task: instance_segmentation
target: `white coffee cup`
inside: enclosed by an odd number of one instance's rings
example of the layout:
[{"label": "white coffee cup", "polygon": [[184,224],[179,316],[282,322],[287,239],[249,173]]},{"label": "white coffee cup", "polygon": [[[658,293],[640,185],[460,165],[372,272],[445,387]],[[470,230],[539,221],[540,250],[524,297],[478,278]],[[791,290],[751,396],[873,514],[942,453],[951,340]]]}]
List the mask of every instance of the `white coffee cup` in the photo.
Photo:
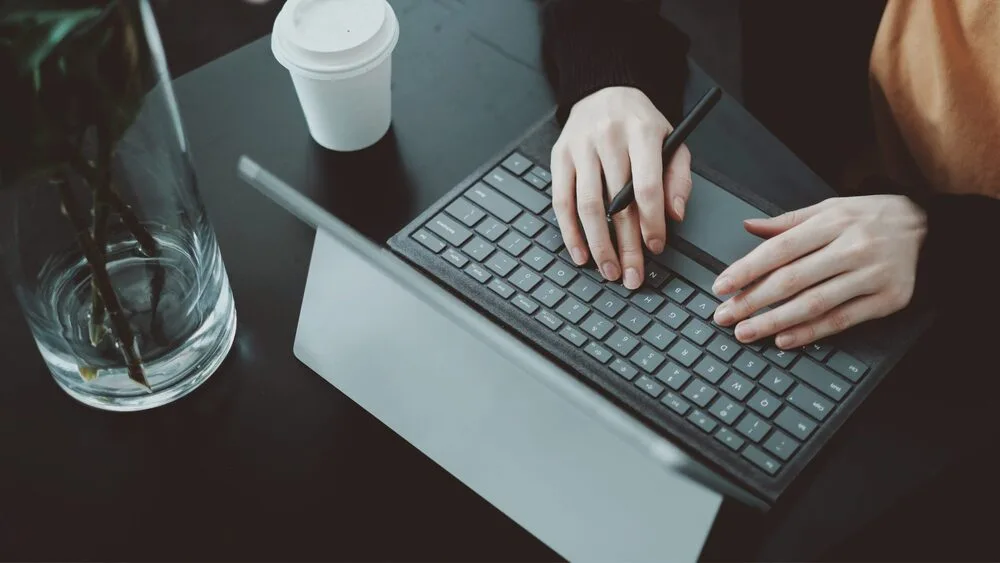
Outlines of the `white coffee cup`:
[{"label": "white coffee cup", "polygon": [[290,72],[312,138],[322,146],[335,151],[355,151],[371,146],[385,135],[391,124],[391,57],[399,36],[399,26],[395,13],[386,0],[288,0],[279,13],[274,25],[271,42],[274,57]]}]

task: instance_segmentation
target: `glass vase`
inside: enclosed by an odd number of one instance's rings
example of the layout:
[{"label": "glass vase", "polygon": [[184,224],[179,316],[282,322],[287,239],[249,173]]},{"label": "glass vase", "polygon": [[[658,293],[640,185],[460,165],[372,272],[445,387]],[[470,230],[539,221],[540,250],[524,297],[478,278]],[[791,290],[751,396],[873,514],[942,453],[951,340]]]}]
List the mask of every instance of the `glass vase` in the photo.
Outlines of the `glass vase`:
[{"label": "glass vase", "polygon": [[[200,195],[152,12],[146,0],[107,0],[77,3],[55,15],[23,13],[0,24],[0,80],[6,91],[0,94],[0,116],[7,133],[0,132],[0,179],[0,257],[41,354],[58,385],[79,401],[100,409],[130,411],[160,406],[191,392],[218,368],[232,346],[236,328],[235,307],[225,267]],[[55,44],[24,64],[25,52],[2,52],[4,43],[17,45],[18,36],[47,37]]]}]

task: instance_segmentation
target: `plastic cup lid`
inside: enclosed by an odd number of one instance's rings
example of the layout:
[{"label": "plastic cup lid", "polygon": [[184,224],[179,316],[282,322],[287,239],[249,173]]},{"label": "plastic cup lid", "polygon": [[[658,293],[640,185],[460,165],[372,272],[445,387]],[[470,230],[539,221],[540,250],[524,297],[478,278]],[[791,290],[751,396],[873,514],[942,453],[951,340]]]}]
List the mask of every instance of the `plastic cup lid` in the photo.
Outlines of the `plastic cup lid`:
[{"label": "plastic cup lid", "polygon": [[289,0],[282,8],[275,22],[272,37],[272,49],[277,60],[291,71],[317,78],[344,78],[366,72],[390,55],[398,39],[398,21],[390,5],[384,0]]}]

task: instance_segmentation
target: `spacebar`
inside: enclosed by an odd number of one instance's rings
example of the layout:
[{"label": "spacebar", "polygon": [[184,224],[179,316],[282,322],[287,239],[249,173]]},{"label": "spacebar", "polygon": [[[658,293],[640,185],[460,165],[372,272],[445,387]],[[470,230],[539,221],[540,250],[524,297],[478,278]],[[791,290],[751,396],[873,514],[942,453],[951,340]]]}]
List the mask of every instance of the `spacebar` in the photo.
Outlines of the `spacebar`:
[{"label": "spacebar", "polygon": [[649,256],[650,259],[679,275],[694,284],[709,295],[713,295],[712,286],[717,276],[712,271],[673,249],[668,247],[661,254]]}]

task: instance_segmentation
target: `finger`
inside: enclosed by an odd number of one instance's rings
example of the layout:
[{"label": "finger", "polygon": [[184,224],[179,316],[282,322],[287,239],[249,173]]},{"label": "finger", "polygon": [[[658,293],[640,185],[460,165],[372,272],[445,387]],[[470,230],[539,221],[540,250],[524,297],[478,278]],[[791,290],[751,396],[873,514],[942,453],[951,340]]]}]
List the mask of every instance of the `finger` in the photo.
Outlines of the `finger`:
[{"label": "finger", "polygon": [[621,271],[617,255],[611,241],[605,212],[604,191],[601,174],[601,163],[595,149],[591,148],[587,150],[582,150],[575,154],[573,158],[576,170],[577,186],[577,207],[589,247],[595,261],[606,280],[613,281],[618,279]]},{"label": "finger", "polygon": [[613,219],[617,236],[619,255],[624,271],[624,286],[629,289],[634,290],[639,288],[643,280],[644,272],[643,244],[638,211],[634,202],[622,212],[615,215]]},{"label": "finger", "polygon": [[828,280],[824,283],[811,287],[787,302],[771,310],[739,323],[735,330],[736,338],[742,342],[749,342],[777,334],[802,324],[820,319],[830,311],[844,303],[861,296],[872,294],[877,288],[873,278],[868,273],[860,271],[851,271]]},{"label": "finger", "polygon": [[765,238],[773,237],[801,224],[816,215],[827,207],[830,200],[825,201],[815,205],[768,218],[751,218],[744,221],[744,228],[752,234]]},{"label": "finger", "polygon": [[720,274],[713,286],[713,292],[719,295],[725,295],[748,286],[754,281],[778,268],[822,247],[834,240],[839,233],[832,221],[816,221],[814,217],[762,243],[744,257],[734,263]]},{"label": "finger", "polygon": [[570,153],[560,147],[552,150],[551,167],[553,194],[553,208],[555,212],[563,240],[576,264],[583,265],[587,262],[588,256],[586,244],[577,219],[575,182],[576,178],[574,165]]},{"label": "finger", "polygon": [[[643,272],[643,245],[637,207],[634,202],[622,212],[616,214],[612,217],[618,245],[617,251],[624,278],[624,285],[630,289],[637,289],[641,283]],[[629,177],[631,166],[629,155],[621,149],[622,144],[614,139],[608,138],[598,144],[598,154],[601,160],[607,182],[612,196],[622,188]]]},{"label": "finger", "polygon": [[662,137],[649,130],[637,130],[630,135],[629,146],[633,186],[637,208],[637,214],[643,240],[651,251],[658,254],[664,249],[666,238],[666,227],[664,201],[664,175],[661,151]]},{"label": "finger", "polygon": [[800,347],[823,338],[843,331],[849,328],[866,321],[886,316],[892,310],[888,307],[889,299],[881,294],[872,294],[856,298],[830,310],[820,318],[799,325],[778,334],[775,344],[781,349],[790,349]]},{"label": "finger", "polygon": [[762,309],[784,300],[790,299],[804,290],[850,269],[850,263],[838,259],[832,244],[821,249],[777,269],[753,284],[744,291],[724,302],[716,309],[714,319],[719,325],[727,326],[741,321],[750,317]]},{"label": "finger", "polygon": [[690,196],[692,187],[691,164],[691,154],[687,146],[683,145],[674,154],[668,166],[666,174],[666,197],[669,204],[669,208],[672,219],[679,221],[683,220],[687,202]]}]

